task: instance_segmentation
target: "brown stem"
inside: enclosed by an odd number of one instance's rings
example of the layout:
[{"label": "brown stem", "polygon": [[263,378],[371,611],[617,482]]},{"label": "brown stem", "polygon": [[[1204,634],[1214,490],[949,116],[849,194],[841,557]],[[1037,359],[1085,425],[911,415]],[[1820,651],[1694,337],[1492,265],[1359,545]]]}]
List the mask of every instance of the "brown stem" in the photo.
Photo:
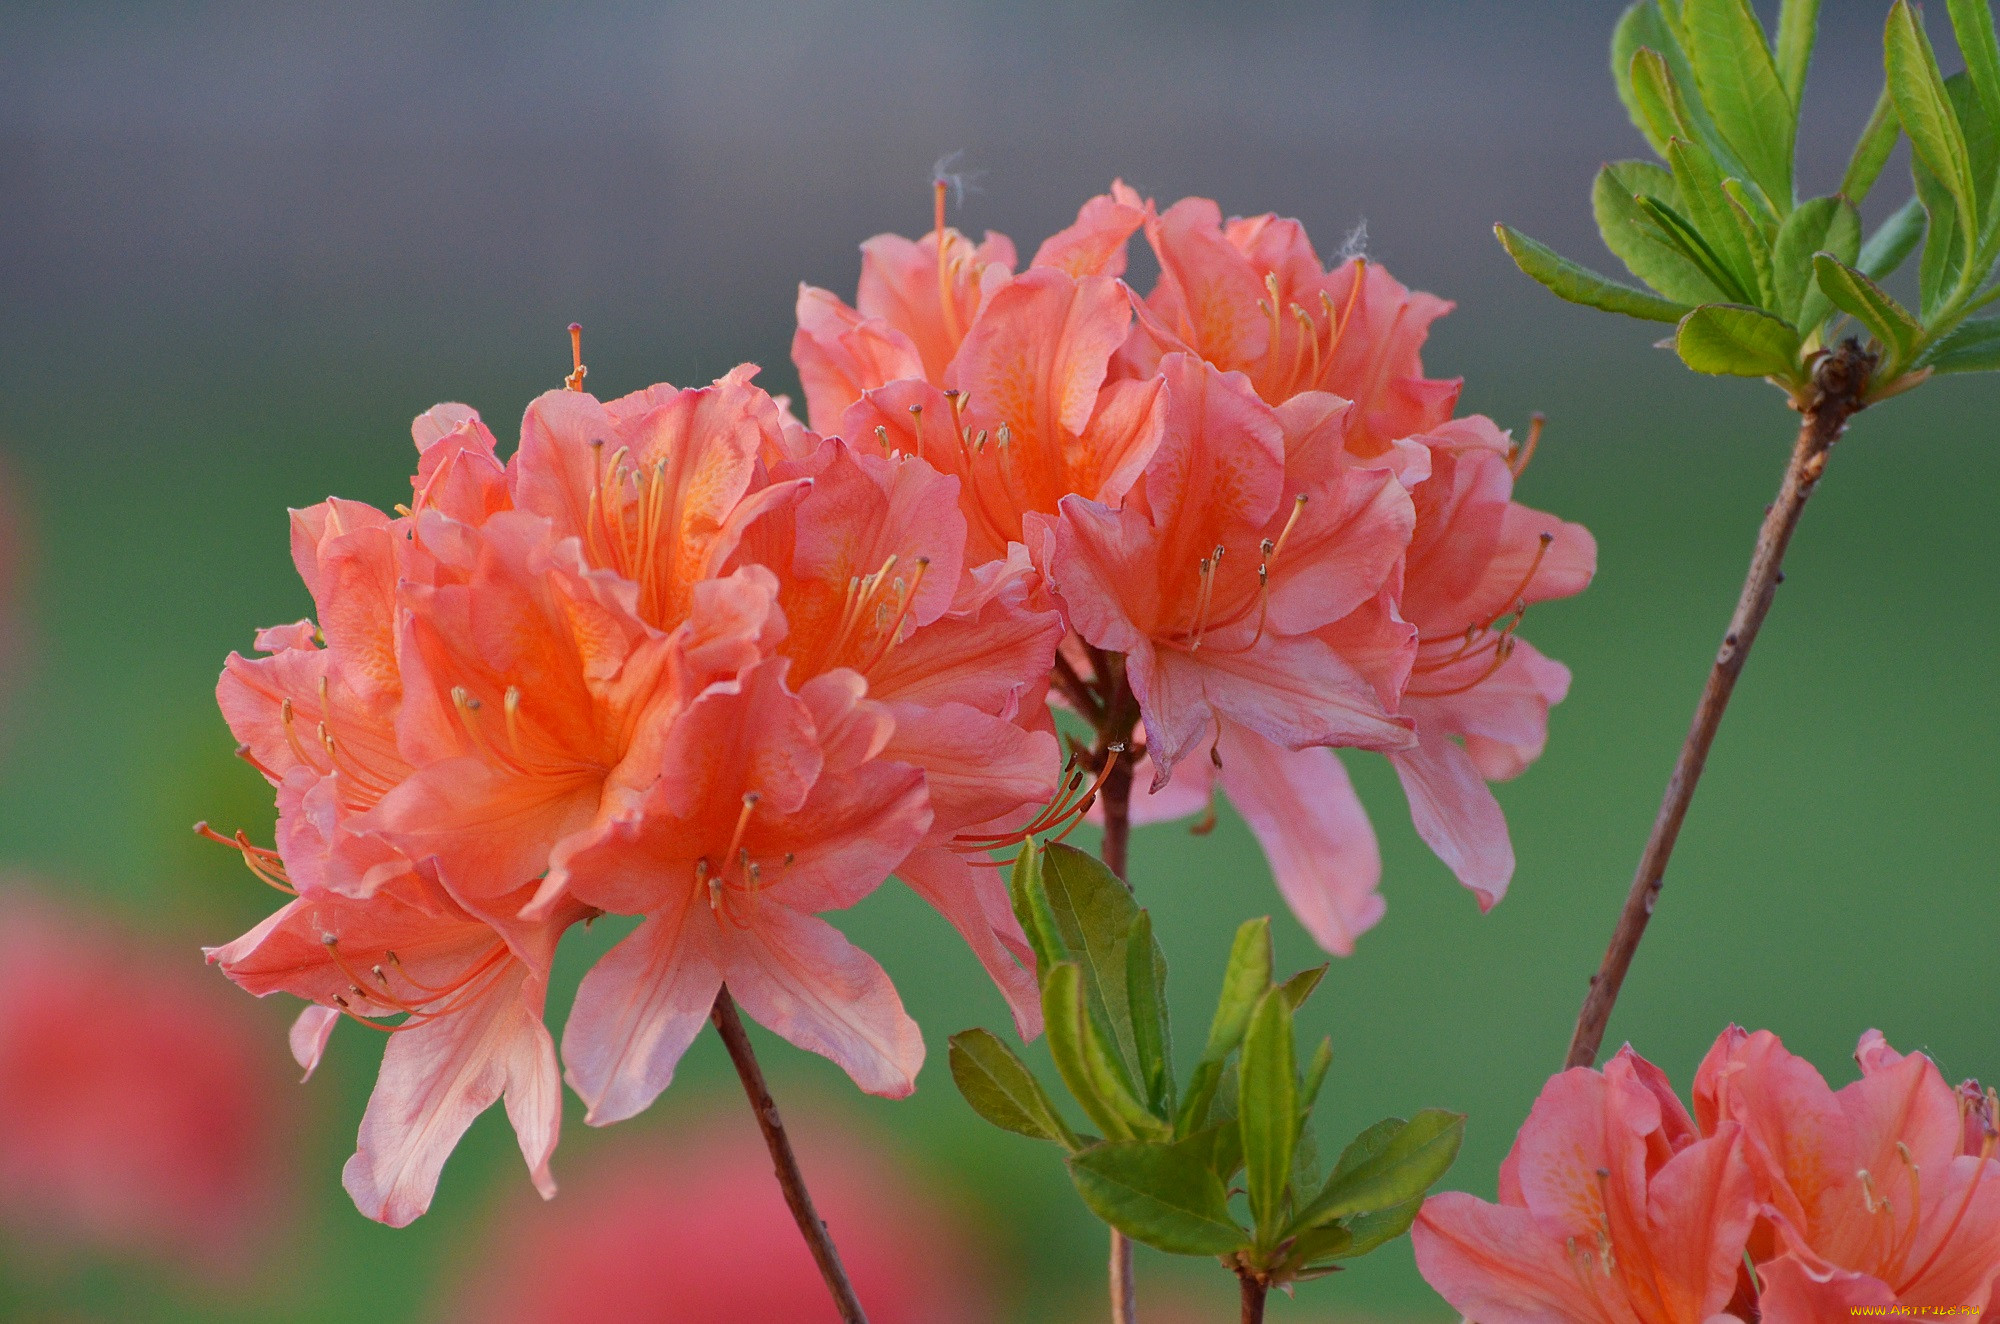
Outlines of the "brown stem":
[{"label": "brown stem", "polygon": [[[1130,800],[1133,782],[1132,763],[1127,748],[1137,716],[1137,702],[1126,680],[1122,659],[1108,659],[1100,653],[1094,660],[1101,697],[1095,756],[1101,769],[1105,758],[1113,760],[1098,795],[1104,823],[1099,855],[1108,868],[1130,887],[1127,864],[1130,823]],[[1113,1324],[1135,1324],[1136,1314],[1132,1242],[1114,1228],[1110,1233],[1109,1280]]]},{"label": "brown stem", "polygon": [[1822,473],[1831,447],[1861,407],[1875,359],[1850,340],[1819,359],[1795,447],[1776,501],[1767,509],[1738,603],[1706,683],[1608,949],[1579,1014],[1567,1058],[1569,1067],[1594,1065],[1618,994],[1662,889],[1665,871],[1720,723],[1782,576],[1782,561],[1806,503]]},{"label": "brown stem", "polygon": [[866,1316],[843,1267],[824,1221],[817,1214],[778,1110],[764,1078],[731,995],[725,987],[718,991],[710,1016],[734,1064],[773,1161],[775,1174],[794,1218],[833,1297],[843,1324],[866,1324]]},{"label": "brown stem", "polygon": [[1239,1276],[1241,1299],[1241,1324],[1262,1324],[1265,1317],[1265,1305],[1269,1287],[1252,1274],[1242,1272]]}]

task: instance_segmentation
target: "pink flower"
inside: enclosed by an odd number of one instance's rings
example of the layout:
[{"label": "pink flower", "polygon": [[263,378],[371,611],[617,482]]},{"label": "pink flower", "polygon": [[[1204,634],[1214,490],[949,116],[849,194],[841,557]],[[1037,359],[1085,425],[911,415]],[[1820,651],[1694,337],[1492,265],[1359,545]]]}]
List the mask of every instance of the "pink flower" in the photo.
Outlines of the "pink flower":
[{"label": "pink flower", "polygon": [[1578,1067],[1549,1080],[1501,1169],[1498,1205],[1452,1191],[1427,1200],[1411,1234],[1420,1273],[1454,1308],[1484,1324],[1546,1324],[1560,1320],[1597,1324],[1699,1324],[1721,1318],[1734,1293],[1757,1207],[1742,1128],[1727,1122],[1703,1138],[1659,1070],[1626,1048],[1600,1072]]},{"label": "pink flower", "polygon": [[1512,501],[1511,442],[1489,419],[1476,416],[1444,424],[1417,439],[1428,449],[1431,477],[1414,485],[1415,527],[1402,575],[1399,614],[1417,630],[1417,649],[1399,709],[1416,720],[1417,747],[1391,754],[1420,835],[1488,909],[1504,894],[1515,864],[1504,818],[1486,783],[1516,776],[1539,757],[1546,741],[1548,710],[1568,693],[1569,670],[1524,642],[1515,631],[1528,605],[1581,592],[1595,573],[1596,545],[1588,530]]},{"label": "pink flower", "polygon": [[1062,622],[1054,608],[1034,601],[1031,572],[1020,555],[962,573],[967,527],[957,501],[958,483],[913,456],[860,455],[833,439],[805,459],[777,467],[778,477],[811,482],[811,493],[793,507],[774,510],[750,527],[739,555],[774,571],[788,632],[779,650],[793,662],[787,682],[800,693],[819,676],[857,677],[890,725],[880,756],[922,769],[932,822],[922,841],[896,867],[897,874],[957,928],[1007,999],[1024,1036],[1039,1032],[1040,1010],[1030,951],[999,874],[983,857],[1057,794],[1058,752],[1043,699]]},{"label": "pink flower", "polygon": [[[541,1018],[549,966],[561,933],[586,912],[571,904],[538,924],[505,919],[499,927],[465,910],[442,888],[414,872],[360,900],[329,892],[300,896],[236,941],[206,953],[231,979],[259,997],[282,991],[310,1000],[290,1035],[294,1056],[310,1078],[334,1026],[345,1016],[386,1034],[388,1041],[377,1083],[361,1125],[357,1151],[344,1168],[344,1184],[362,1214],[393,1226],[405,1226],[428,1208],[443,1164],[472,1120],[503,1096],[533,1180],[546,1199],[556,1191],[548,1166],[560,1131],[561,1099],[554,1047]],[[494,908],[508,915],[527,898],[521,894]]]},{"label": "pink flower", "polygon": [[[1267,215],[1224,223],[1214,202],[1188,198],[1145,222],[1163,273],[1120,360],[1124,373],[1153,373],[1176,352],[1194,352],[1219,369],[1241,371],[1263,400],[1294,408],[1346,399],[1336,442],[1357,462],[1391,468],[1415,500],[1415,524],[1405,565],[1374,595],[1316,635],[1375,686],[1385,709],[1414,720],[1416,741],[1392,754],[1419,833],[1487,909],[1503,896],[1515,864],[1503,814],[1486,784],[1523,772],[1545,744],[1548,708],[1566,695],[1570,673],[1520,640],[1514,629],[1528,604],[1581,592],[1594,572],[1596,546],[1586,530],[1511,502],[1515,454],[1507,436],[1485,418],[1451,419],[1460,384],[1423,377],[1420,351],[1429,325],[1451,305],[1404,288],[1380,268],[1356,258],[1325,272],[1298,222]],[[1262,778],[1276,798],[1258,805],[1254,785],[1231,789],[1231,798],[1257,831],[1299,916],[1328,950],[1344,954],[1357,933],[1379,920],[1379,855],[1343,773],[1323,756],[1300,753]],[[1206,775],[1198,772],[1175,806],[1203,801]],[[1318,804],[1318,814],[1301,818],[1301,803]]]},{"label": "pink flower", "polygon": [[[558,1205],[510,1208],[477,1258],[462,1307],[448,1317],[483,1324],[582,1324],[633,1319],[701,1321],[705,1324],[831,1324],[838,1314],[770,1174],[770,1160],[746,1118],[676,1128],[672,1142],[626,1143],[574,1179]],[[788,1128],[797,1134],[816,1206],[835,1231],[843,1263],[870,1318],[878,1324],[989,1324],[1002,1314],[985,1282],[972,1229],[938,1200],[931,1186],[901,1171],[894,1155],[866,1135],[813,1121],[813,1113],[787,1109]],[[715,1099],[712,1110],[727,1114],[736,1104]]]},{"label": "pink flower", "polygon": [[1850,1317],[1859,1307],[1959,1308],[1987,1302],[2000,1276],[2000,1168],[1988,1117],[1977,1118],[1975,1148],[1971,1113],[1928,1057],[1895,1053],[1876,1030],[1862,1036],[1857,1052],[1862,1078],[1835,1092],[1809,1063],[1787,1052],[1774,1035],[1731,1028],[1718,1040],[1696,1076],[1696,1114],[1705,1130],[1741,1126],[1744,1148],[1780,1257],[1761,1266],[1763,1319],[1769,1324],[1808,1324]]},{"label": "pink flower", "polygon": [[885,233],[862,243],[862,266],[855,307],[849,307],[828,291],[801,284],[792,354],[806,395],[810,425],[822,434],[838,431],[843,412],[867,390],[906,378],[940,382],[986,302],[1010,281],[1017,257],[1011,240],[990,231],[978,246],[944,223],[944,194],[939,192],[933,232],[916,241]]},{"label": "pink flower", "polygon": [[799,1046],[834,1059],[867,1091],[897,1097],[909,1093],[924,1055],[923,1040],[881,967],[814,914],[851,905],[873,890],[921,839],[931,824],[920,769],[877,757],[894,723],[851,671],[828,672],[792,693],[785,684],[789,661],[773,658],[707,690],[675,721],[663,747],[660,776],[628,814],[613,818],[572,851],[543,894],[568,895],[605,910],[647,916],[640,927],[591,968],[579,990],[563,1041],[569,1080],[599,1125],[641,1112],[668,1085],[680,1056],[703,1026],[723,982],[746,1013]]},{"label": "pink flower", "polygon": [[1305,405],[1277,410],[1258,399],[1244,380],[1182,355],[1162,363],[1170,400],[1165,437],[1134,497],[1116,510],[1076,496],[1066,498],[1048,550],[1047,574],[1066,604],[1073,627],[1088,644],[1125,655],[1128,678],[1140,704],[1158,789],[1181,758],[1218,735],[1226,719],[1290,749],[1332,744],[1394,749],[1409,742],[1407,726],[1385,711],[1372,684],[1315,634],[1355,610],[1378,590],[1407,544],[1412,516],[1408,497],[1387,470],[1354,468],[1315,445],[1324,418]]},{"label": "pink flower", "polygon": [[1132,346],[1132,368],[1147,372],[1163,353],[1192,352],[1226,371],[1244,371],[1261,397],[1275,405],[1307,390],[1331,393],[1355,404],[1349,447],[1362,456],[1379,456],[1397,440],[1432,430],[1451,417],[1461,383],[1424,378],[1420,352],[1431,323],[1452,309],[1451,303],[1407,290],[1384,269],[1355,256],[1326,272],[1299,222],[1269,214],[1225,222],[1212,200],[1189,197],[1148,218],[1145,232],[1160,262],[1160,280],[1146,301],[1141,338]]},{"label": "pink flower", "polygon": [[255,1056],[256,1017],[191,977],[179,953],[134,939],[89,916],[9,891],[0,899],[0,1127],[0,1220],[29,1243],[74,1243],[213,1267],[243,1267],[266,1243],[287,1174],[281,1148],[300,1121],[279,1080]]},{"label": "pink flower", "polygon": [[[543,511],[608,574],[637,582],[640,617],[687,635],[688,682],[673,684],[640,726],[664,738],[675,706],[769,653],[790,659],[785,685],[800,694],[818,677],[841,675],[858,684],[884,719],[893,759],[926,771],[933,829],[901,874],[966,937],[1025,1025],[1038,1023],[1037,991],[1024,962],[1029,952],[998,877],[947,848],[958,833],[1031,812],[1054,794],[1058,755],[1043,715],[1043,692],[1061,621],[1054,609],[1029,601],[1022,564],[963,574],[966,534],[956,483],[913,456],[868,455],[800,433],[786,436],[774,404],[741,371],[700,392],[655,389],[602,408],[578,393],[551,392],[531,407],[516,473],[518,499]],[[609,781],[601,806],[628,805],[659,774],[664,756],[655,742],[641,744]],[[547,895],[573,884],[579,839],[554,850]]]}]

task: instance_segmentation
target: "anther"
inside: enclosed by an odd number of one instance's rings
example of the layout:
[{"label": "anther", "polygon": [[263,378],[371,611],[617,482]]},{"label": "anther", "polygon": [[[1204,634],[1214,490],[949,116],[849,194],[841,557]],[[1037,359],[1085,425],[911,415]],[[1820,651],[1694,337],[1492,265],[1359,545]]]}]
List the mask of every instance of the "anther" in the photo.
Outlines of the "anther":
[{"label": "anther", "polygon": [[568,328],[572,344],[573,358],[573,370],[565,379],[565,386],[568,391],[581,392],[587,372],[581,357],[581,340],[582,328],[580,323],[571,323]]}]

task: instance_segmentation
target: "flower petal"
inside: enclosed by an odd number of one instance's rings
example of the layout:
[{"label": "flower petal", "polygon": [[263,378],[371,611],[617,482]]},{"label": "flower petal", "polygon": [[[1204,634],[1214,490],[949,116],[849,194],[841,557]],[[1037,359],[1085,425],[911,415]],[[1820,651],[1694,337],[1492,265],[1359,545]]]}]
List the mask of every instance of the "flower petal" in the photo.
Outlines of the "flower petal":
[{"label": "flower petal", "polygon": [[883,968],[824,921],[773,902],[758,907],[746,927],[719,929],[726,986],[748,1015],[798,1047],[825,1056],[843,1068],[866,1092],[896,1099],[910,1094],[926,1052],[921,1032],[905,1011]]},{"label": "flower petal", "polygon": [[562,1054],[568,1083],[588,1106],[587,1123],[599,1126],[623,1120],[643,1111],[670,1083],[680,1057],[705,1024],[722,981],[714,918],[689,888],[676,898],[668,898],[631,934],[605,954],[583,978],[564,1032]]},{"label": "flower petal", "polygon": [[1338,756],[1326,749],[1287,750],[1233,723],[1223,733],[1221,783],[1261,844],[1280,888],[1296,917],[1324,950],[1337,955],[1351,954],[1356,937],[1379,921],[1386,907],[1377,890],[1382,863],[1374,832]]}]

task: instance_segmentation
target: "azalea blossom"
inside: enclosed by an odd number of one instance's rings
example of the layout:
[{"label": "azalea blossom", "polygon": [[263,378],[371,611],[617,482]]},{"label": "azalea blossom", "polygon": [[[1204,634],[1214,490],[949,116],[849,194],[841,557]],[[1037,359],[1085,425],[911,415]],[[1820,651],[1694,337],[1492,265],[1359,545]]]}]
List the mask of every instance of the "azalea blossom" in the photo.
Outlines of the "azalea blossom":
[{"label": "azalea blossom", "polygon": [[1984,1305],[2000,1277],[2000,1158],[1996,1158],[1991,1097],[1955,1093],[1925,1054],[1899,1054],[1873,1029],[1863,1036],[1855,1053],[1862,1077],[1835,1091],[1807,1061],[1788,1053],[1774,1034],[1729,1028],[1704,1060],[1695,1080],[1696,1115],[1705,1131],[1738,1125],[1778,1259],[1758,1267],[1764,1286],[1760,1300],[1766,1324],[1816,1324],[1878,1307],[1922,1309]]},{"label": "azalea blossom", "polygon": [[[481,1245],[459,1304],[446,1318],[481,1324],[595,1324],[603,1320],[658,1319],[723,1324],[831,1324],[839,1317],[776,1185],[769,1180],[770,1161],[747,1119],[722,1117],[724,1100],[697,1098],[703,1107],[684,1106],[669,1136],[626,1140],[567,1181],[563,1200],[551,1206],[510,1204]],[[991,1324],[1001,1316],[973,1230],[929,1182],[904,1169],[897,1154],[865,1131],[835,1125],[811,1108],[788,1112],[788,1128],[800,1134],[812,1154],[809,1174],[816,1206],[837,1232],[842,1262],[870,1319],[885,1324]]]},{"label": "azalea blossom", "polygon": [[[504,1098],[537,1188],[550,1194],[561,1090],[542,1006],[552,955],[567,927],[609,908],[647,916],[639,931],[590,972],[563,1040],[570,1078],[600,1123],[632,1115],[656,1096],[726,980],[747,1014],[847,1066],[864,1088],[897,1096],[911,1089],[924,1047],[885,973],[815,915],[853,904],[897,869],[963,933],[1031,1032],[1040,1023],[1028,947],[985,852],[1043,821],[1059,766],[1043,698],[1061,616],[1032,592],[1022,556],[968,571],[956,481],[914,456],[858,455],[791,422],[743,368],[699,390],[660,386],[602,403],[576,389],[548,393],[528,408],[518,452],[504,464],[474,411],[446,404],[418,418],[412,500],[392,515],[339,499],[294,515],[294,554],[319,618],[259,633],[260,658],[231,657],[217,693],[248,760],[275,785],[281,812],[276,850],[233,839],[254,873],[297,899],[211,958],[247,989],[307,997],[292,1043],[307,1071],[341,1017],[387,1032],[389,1047],[345,1182],[365,1214],[400,1226],[427,1208],[444,1161],[473,1116]],[[762,752],[732,766],[721,749]]]},{"label": "azalea blossom", "polygon": [[1428,1198],[1411,1232],[1419,1272],[1455,1309],[1483,1324],[1701,1324],[1726,1318],[1757,1209],[1742,1128],[1732,1121],[1703,1136],[1661,1072],[1627,1047],[1600,1071],[1573,1067],[1548,1081],[1501,1168],[1497,1205],[1457,1191]]},{"label": "azalea blossom", "polygon": [[[1730,1317],[1776,1324],[1829,1324],[1865,1313],[1915,1313],[1986,1306],[2000,1280],[1999,1101],[1970,1082],[1954,1092],[1925,1055],[1897,1053],[1872,1029],[1859,1042],[1860,1079],[1835,1092],[1811,1064],[1787,1052],[1775,1035],[1729,1027],[1696,1073],[1693,1114],[1682,1108],[1664,1077],[1626,1047],[1601,1073],[1575,1068],[1550,1080],[1501,1171],[1499,1206],[1453,1192],[1428,1199],[1413,1232],[1419,1269],[1454,1306],[1479,1320],[1706,1320],[1727,1306]],[[1645,1197],[1618,1210],[1629,1174],[1649,1173]],[[1705,1150],[1708,1168],[1684,1167],[1678,1182],[1667,1175]],[[1704,1263],[1708,1273],[1699,1292],[1684,1291]],[[1644,1139],[1637,1149],[1615,1143],[1627,1130]],[[1699,1193],[1685,1178],[1702,1171]]]},{"label": "azalea blossom", "polygon": [[541,1018],[549,966],[562,931],[586,913],[573,903],[539,924],[508,921],[504,932],[464,909],[424,873],[412,873],[360,900],[329,892],[302,895],[234,942],[208,950],[207,956],[244,989],[260,996],[282,991],[310,1000],[291,1031],[292,1052],[309,1079],[335,1026],[345,1017],[388,1038],[376,1086],[361,1124],[357,1151],[344,1168],[343,1183],[363,1214],[392,1226],[405,1226],[428,1208],[445,1161],[475,1117],[503,1097],[534,1183],[546,1199],[556,1192],[550,1166],[562,1113],[554,1045]]},{"label": "azalea blossom", "polygon": [[[1121,360],[1125,373],[1152,373],[1176,354],[1195,353],[1219,369],[1234,370],[1269,403],[1330,413],[1346,400],[1335,442],[1354,463],[1389,467],[1412,495],[1415,517],[1404,561],[1382,588],[1318,636],[1377,687],[1384,708],[1413,721],[1415,742],[1390,752],[1419,833],[1487,909],[1503,896],[1515,864],[1503,814],[1485,783],[1515,777],[1538,757],[1546,741],[1548,708],[1566,696],[1570,673],[1520,638],[1517,626],[1529,605],[1581,592],[1595,572],[1595,543],[1586,529],[1512,502],[1512,484],[1527,455],[1487,418],[1452,418],[1460,383],[1424,377],[1420,353],[1429,327],[1451,304],[1407,289],[1379,266],[1355,256],[1326,271],[1298,222],[1269,215],[1228,221],[1207,199],[1185,199],[1160,214],[1147,205],[1144,229],[1162,268]],[[1300,751],[1232,788],[1225,758],[1220,780],[1261,839],[1296,913],[1329,951],[1349,952],[1355,935],[1379,920],[1379,852],[1343,770],[1327,756]],[[1154,821],[1209,802],[1215,774],[1186,764],[1187,785],[1173,799],[1135,806],[1135,815]]]},{"label": "azalea blossom", "polygon": [[256,1255],[275,1249],[269,1236],[290,1174],[285,1149],[302,1120],[281,1076],[257,1054],[258,1017],[191,975],[184,952],[11,885],[0,895],[0,1126],[0,1225],[30,1247],[136,1253],[209,1271],[245,1269]]}]

